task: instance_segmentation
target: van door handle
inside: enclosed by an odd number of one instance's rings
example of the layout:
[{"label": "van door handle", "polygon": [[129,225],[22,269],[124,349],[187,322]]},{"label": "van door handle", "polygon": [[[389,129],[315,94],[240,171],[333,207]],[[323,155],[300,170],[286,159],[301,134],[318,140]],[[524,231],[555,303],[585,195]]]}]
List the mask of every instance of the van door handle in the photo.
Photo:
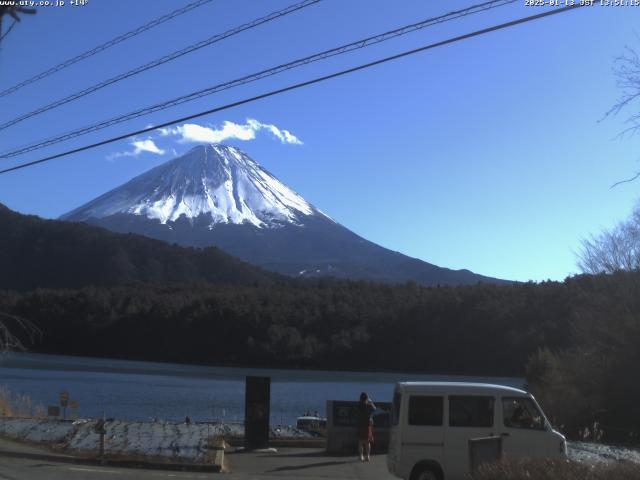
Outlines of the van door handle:
[{"label": "van door handle", "polygon": [[510,436],[510,433],[501,433],[501,436],[506,437]]}]

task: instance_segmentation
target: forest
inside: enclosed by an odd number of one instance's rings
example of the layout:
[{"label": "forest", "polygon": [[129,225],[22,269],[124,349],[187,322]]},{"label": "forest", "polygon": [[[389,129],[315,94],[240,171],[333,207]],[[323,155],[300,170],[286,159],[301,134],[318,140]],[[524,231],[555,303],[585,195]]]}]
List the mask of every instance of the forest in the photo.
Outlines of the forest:
[{"label": "forest", "polygon": [[560,282],[524,283],[505,285],[480,284],[460,287],[423,287],[411,282],[395,285],[325,279],[317,280],[238,284],[131,285],[72,289],[39,289],[23,292],[5,290],[0,295],[0,311],[33,321],[43,333],[29,348],[39,352],[220,365],[244,365],[272,367],[524,376],[554,423],[572,435],[597,421],[610,440],[632,442],[640,429],[640,387],[635,381],[640,360],[640,277],[639,271],[575,276]]},{"label": "forest", "polygon": [[17,213],[0,204],[0,289],[29,290],[40,287],[59,288],[77,288],[89,285],[104,286],[143,283],[173,283],[196,282],[235,284],[259,284],[286,280],[278,275],[248,264],[214,247],[200,249],[181,247],[138,235],[128,234],[119,234],[85,224],[52,220]]},{"label": "forest", "polygon": [[[572,436],[597,422],[611,441],[640,441],[640,385],[635,381],[640,357],[640,264],[628,262],[627,238],[640,238],[640,211],[631,220],[585,244],[584,270],[592,272],[558,282],[487,284],[452,287],[425,287],[416,283],[390,284],[329,279],[295,279],[267,272],[240,261],[215,248],[197,249],[180,247],[134,235],[115,234],[99,228],[17,214],[0,205],[0,328],[0,341],[8,331],[19,335],[18,342],[37,352],[203,364],[480,375],[526,376],[530,387],[556,425]],[[31,322],[41,334],[33,336],[34,329],[21,330],[19,322]],[[622,251],[621,259],[611,254]]]}]

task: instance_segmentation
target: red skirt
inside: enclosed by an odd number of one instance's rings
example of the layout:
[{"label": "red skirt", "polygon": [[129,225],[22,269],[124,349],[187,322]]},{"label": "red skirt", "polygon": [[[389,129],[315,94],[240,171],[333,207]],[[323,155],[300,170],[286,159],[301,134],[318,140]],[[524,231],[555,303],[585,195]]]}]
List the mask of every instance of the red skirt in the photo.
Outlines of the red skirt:
[{"label": "red skirt", "polygon": [[363,425],[358,427],[358,440],[360,441],[372,443],[374,439],[373,434],[373,427],[370,423],[369,425]]}]

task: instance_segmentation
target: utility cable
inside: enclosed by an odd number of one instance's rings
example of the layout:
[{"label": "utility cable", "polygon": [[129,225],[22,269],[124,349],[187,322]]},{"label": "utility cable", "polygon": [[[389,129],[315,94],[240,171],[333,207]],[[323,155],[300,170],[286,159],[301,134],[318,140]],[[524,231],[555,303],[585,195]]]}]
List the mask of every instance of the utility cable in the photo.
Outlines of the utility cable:
[{"label": "utility cable", "polygon": [[380,43],[434,25],[515,2],[520,0],[492,0],[463,9],[428,19],[383,33],[353,42],[264,70],[259,72],[213,86],[185,95],[103,121],[63,134],[0,154],[0,159],[9,158],[43,148],[64,141],[84,135],[133,119],[182,104],[196,99],[272,76],[288,70]]},{"label": "utility cable", "polygon": [[277,11],[211,37],[169,54],[94,85],[32,111],[24,114],[4,123],[0,124],[0,131],[27,119],[48,111],[95,92],[101,89],[176,59],[190,53],[266,23],[275,20],[302,9],[316,4],[323,0],[306,0],[289,6],[281,10]]},{"label": "utility cable", "polygon": [[588,4],[577,4],[559,8],[496,25],[410,50],[337,72],[275,90],[191,115],[165,122],[161,124],[114,137],[36,160],[0,170],[0,175],[74,154],[108,144],[131,137],[221,111],[294,90],[359,71],[418,53],[478,36],[533,21],[550,16],[555,15],[586,6]]},{"label": "utility cable", "polygon": [[118,44],[136,36],[161,24],[197,8],[213,1],[214,0],[198,0],[153,20],[133,30],[112,39],[63,62],[17,84],[0,92],[0,98],[8,95],[28,85],[38,81],[70,66]]}]

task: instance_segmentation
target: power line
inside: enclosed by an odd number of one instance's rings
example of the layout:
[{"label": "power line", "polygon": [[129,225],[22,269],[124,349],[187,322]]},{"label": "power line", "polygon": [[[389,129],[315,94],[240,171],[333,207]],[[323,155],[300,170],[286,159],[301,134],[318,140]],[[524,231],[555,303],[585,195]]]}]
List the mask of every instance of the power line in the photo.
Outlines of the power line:
[{"label": "power line", "polygon": [[26,86],[42,79],[72,65],[140,34],[163,23],[208,3],[214,0],[198,0],[153,20],[135,29],[106,42],[82,53],[17,84],[0,92],[0,98],[8,95]]},{"label": "power line", "polygon": [[283,93],[291,91],[362,70],[412,55],[421,52],[492,32],[504,29],[583,7],[587,4],[576,4],[525,17],[451,38],[380,59],[313,79],[295,84],[208,110],[173,120],[151,127],[146,128],[81,147],[1,170],[0,174],[3,174],[60,158],[108,144],[131,137],[214,113],[229,109]]},{"label": "power line", "polygon": [[456,19],[468,15],[477,13],[512,3],[519,0],[491,0],[467,8],[424,20],[383,33],[353,42],[264,70],[236,79],[150,106],[78,129],[64,134],[0,154],[0,159],[9,158],[36,150],[109,127],[114,125],[191,101],[196,99],[272,76],[288,70],[312,63],[355,50],[365,48],[412,32],[417,30]]},{"label": "power line", "polygon": [[323,0],[304,0],[304,1],[291,5],[281,10],[276,11],[247,23],[213,36],[167,55],[126,72],[106,80],[80,91],[15,118],[0,125],[0,130],[3,130],[22,121],[53,109],[88,95],[108,86],[176,59],[190,53],[266,23],[278,19],[282,17],[318,3]]}]

